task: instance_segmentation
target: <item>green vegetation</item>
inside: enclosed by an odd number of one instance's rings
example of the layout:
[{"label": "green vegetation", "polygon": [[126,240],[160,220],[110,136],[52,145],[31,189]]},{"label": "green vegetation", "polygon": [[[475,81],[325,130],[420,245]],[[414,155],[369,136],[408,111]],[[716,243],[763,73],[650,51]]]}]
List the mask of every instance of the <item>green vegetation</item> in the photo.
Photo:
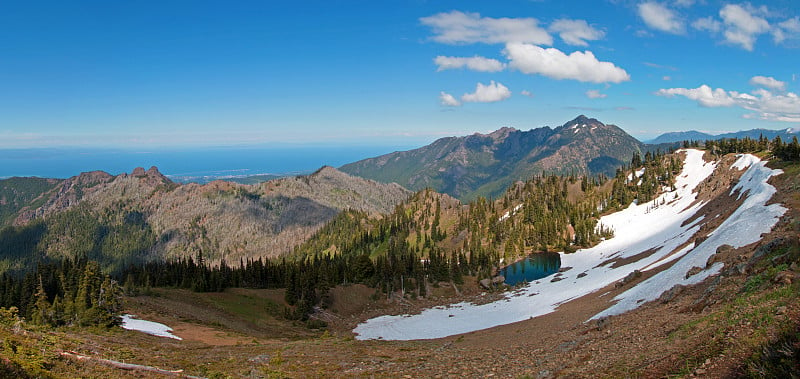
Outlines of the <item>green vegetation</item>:
[{"label": "green vegetation", "polygon": [[0,226],[8,225],[15,219],[21,209],[26,206],[31,209],[35,209],[41,206],[46,200],[44,194],[48,192],[61,182],[60,180],[31,177],[15,177],[7,179],[0,180]]},{"label": "green vegetation", "polygon": [[75,260],[68,259],[54,263],[42,263],[22,277],[6,274],[0,277],[0,307],[7,309],[15,309],[28,320],[35,324],[56,326],[61,325],[101,325],[110,326],[118,324],[118,315],[121,308],[121,290],[115,281],[103,274],[97,262],[89,261],[85,257]]}]

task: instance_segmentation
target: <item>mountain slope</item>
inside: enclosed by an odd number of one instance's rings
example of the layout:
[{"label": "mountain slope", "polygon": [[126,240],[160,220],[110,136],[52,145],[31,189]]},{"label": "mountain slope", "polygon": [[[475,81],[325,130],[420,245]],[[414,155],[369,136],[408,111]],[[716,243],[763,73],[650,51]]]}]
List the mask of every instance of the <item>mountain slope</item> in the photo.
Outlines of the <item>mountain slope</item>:
[{"label": "mountain slope", "polygon": [[[411,193],[397,184],[384,184],[351,176],[330,167],[324,167],[311,175],[281,179],[254,185],[247,185],[218,181],[203,185],[193,184],[179,185],[172,182],[153,167],[148,170],[137,168],[133,173],[113,176],[103,172],[84,173],[60,182],[33,204],[22,208],[14,216],[16,226],[5,231],[10,236],[21,237],[0,239],[0,260],[21,258],[4,267],[18,270],[29,260],[41,255],[66,256],[85,254],[112,269],[120,269],[131,263],[163,258],[201,255],[213,264],[222,261],[235,262],[242,258],[276,257],[289,252],[342,210],[353,209],[372,214],[388,213]],[[24,237],[28,242],[21,249],[19,239]]]},{"label": "mountain slope", "polygon": [[617,282],[628,283],[630,275],[653,275],[616,296],[607,307],[591,319],[597,319],[626,312],[655,299],[675,286],[687,286],[699,283],[711,276],[721,273],[724,265],[710,259],[723,245],[735,249],[760,241],[763,234],[770,231],[787,209],[779,204],[768,204],[776,189],[766,181],[783,171],[767,168],[757,157],[747,154],[720,161],[704,162],[702,151],[688,149],[685,153],[685,165],[672,191],[664,193],[653,201],[631,206],[621,211],[602,217],[600,223],[615,230],[615,236],[593,247],[570,254],[561,254],[561,271],[551,280],[541,280],[508,294],[497,302],[479,305],[463,303],[428,309],[417,315],[385,316],[368,320],[354,330],[359,339],[395,339],[399,340],[439,338],[516,322],[553,312],[561,304],[597,292]]},{"label": "mountain slope", "polygon": [[494,197],[500,194],[513,182],[526,179],[543,172],[593,174],[601,173],[611,176],[619,165],[629,161],[634,152],[641,152],[644,147],[641,143],[614,125],[606,125],[594,119],[579,117],[555,129],[546,127],[523,131],[510,128],[502,128],[489,134],[475,134],[464,137],[449,137],[440,139],[427,146],[413,150],[393,153],[352,163],[341,167],[342,171],[355,175],[384,182],[395,182],[413,191],[429,187],[467,201],[481,195]]},{"label": "mountain slope", "polygon": [[30,177],[16,177],[7,179],[0,180],[0,227],[8,223],[12,222],[18,212],[23,208],[38,200],[40,202],[45,200],[45,194],[58,184],[61,180]]}]

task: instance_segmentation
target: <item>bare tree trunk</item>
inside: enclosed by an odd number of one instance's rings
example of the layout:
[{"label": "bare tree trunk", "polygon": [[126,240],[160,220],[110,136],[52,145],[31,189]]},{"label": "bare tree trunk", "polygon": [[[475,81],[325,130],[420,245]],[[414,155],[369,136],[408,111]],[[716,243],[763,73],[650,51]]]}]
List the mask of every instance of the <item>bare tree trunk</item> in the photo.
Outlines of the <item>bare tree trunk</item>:
[{"label": "bare tree trunk", "polygon": [[183,374],[183,370],[166,370],[155,367],[121,362],[112,360],[87,356],[71,352],[63,351],[58,354],[64,357],[68,357],[80,361],[90,361],[125,370],[132,370],[153,372],[169,376],[173,376],[194,379],[203,379],[205,378]]}]

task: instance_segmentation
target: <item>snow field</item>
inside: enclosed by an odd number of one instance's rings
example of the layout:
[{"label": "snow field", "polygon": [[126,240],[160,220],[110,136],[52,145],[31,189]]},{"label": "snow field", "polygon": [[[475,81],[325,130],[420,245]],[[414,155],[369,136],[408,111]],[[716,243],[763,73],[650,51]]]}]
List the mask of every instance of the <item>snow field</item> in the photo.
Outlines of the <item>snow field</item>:
[{"label": "snow field", "polygon": [[121,327],[125,329],[139,331],[156,336],[176,339],[178,340],[182,340],[182,338],[172,334],[172,329],[164,324],[150,321],[137,319],[134,315],[126,314],[122,316],[122,322]]},{"label": "snow field", "polygon": [[[781,174],[780,170],[770,170],[755,156],[742,154],[732,167],[740,170],[748,168],[733,191],[748,197],[743,204],[701,244],[687,243],[700,227],[701,217],[683,226],[705,203],[697,201],[694,189],[717,169],[716,163],[702,161],[703,151],[684,150],[686,155],[683,169],[676,180],[675,191],[665,193],[651,203],[633,204],[621,211],[601,218],[600,224],[613,228],[616,236],[588,249],[584,249],[572,254],[561,254],[562,267],[572,267],[569,271],[563,272],[561,281],[551,282],[549,277],[536,281],[496,302],[480,305],[461,303],[428,309],[416,315],[382,316],[362,322],[354,330],[359,340],[372,339],[403,340],[439,338],[516,322],[552,312],[561,304],[596,291],[620,280],[635,270],[646,271],[670,262],[676,261],[671,267],[631,288],[614,298],[615,304],[592,318],[623,313],[656,298],[676,284],[693,284],[719,272],[723,264],[718,263],[686,279],[685,274],[693,267],[705,268],[706,261],[722,243],[738,247],[760,240],[762,233],[769,231],[786,209],[777,204],[765,206],[776,190],[766,182],[771,176]],[[615,268],[613,261],[634,256],[649,250],[655,250],[650,255]],[[583,272],[586,276],[577,278]]]}]

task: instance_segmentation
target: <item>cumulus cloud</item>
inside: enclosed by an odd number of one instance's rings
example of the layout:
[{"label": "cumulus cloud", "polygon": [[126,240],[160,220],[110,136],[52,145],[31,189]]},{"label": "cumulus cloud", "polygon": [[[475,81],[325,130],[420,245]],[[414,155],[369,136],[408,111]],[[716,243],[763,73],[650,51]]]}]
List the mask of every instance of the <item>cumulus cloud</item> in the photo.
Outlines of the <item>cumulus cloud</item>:
[{"label": "cumulus cloud", "polygon": [[772,22],[768,21],[778,19],[783,15],[776,12],[771,11],[765,6],[755,7],[748,3],[742,5],[727,4],[722,7],[719,12],[720,19],[711,16],[695,20],[692,24],[693,29],[710,32],[712,35],[721,34],[724,42],[737,46],[749,51],[753,51],[757,40],[760,36],[768,33],[772,35],[774,43],[780,44],[789,39],[800,39],[800,15],[778,22]]},{"label": "cumulus cloud", "polygon": [[749,83],[754,86],[772,89],[773,90],[784,91],[786,86],[785,82],[777,80],[772,77],[759,76],[755,76],[750,79]]},{"label": "cumulus cloud", "polygon": [[589,90],[585,93],[588,98],[593,99],[600,99],[605,98],[608,96],[607,95],[602,93],[598,90]]},{"label": "cumulus cloud", "polygon": [[[746,50],[752,51],[756,40],[759,35],[770,31],[770,26],[768,20],[754,13],[759,12],[757,9],[747,9],[739,5],[733,4],[727,4],[718,12],[725,26],[724,38],[729,43],[740,46]],[[761,12],[766,13],[766,8],[762,8]]]},{"label": "cumulus cloud", "polygon": [[722,27],[722,23],[710,16],[708,17],[702,18],[695,20],[692,24],[692,28],[703,31],[704,30],[708,31],[712,33],[717,33],[721,31]]},{"label": "cumulus cloud", "polygon": [[434,60],[434,62],[438,67],[437,71],[441,71],[445,70],[467,68],[474,71],[487,72],[494,72],[501,71],[505,68],[505,64],[497,60],[478,56],[470,57],[457,57],[437,56]]},{"label": "cumulus cloud", "polygon": [[550,32],[557,33],[564,42],[571,45],[580,46],[589,46],[586,41],[599,40],[605,36],[605,32],[594,28],[591,26],[584,20],[558,19],[551,24],[548,29]]},{"label": "cumulus cloud", "polygon": [[765,89],[757,89],[750,94],[733,91],[727,91],[721,88],[714,89],[704,84],[697,88],[678,88],[660,89],[655,95],[669,97],[682,96],[695,101],[702,107],[739,107],[755,113],[744,114],[744,118],[789,122],[800,122],[800,98],[796,93],[776,94]]},{"label": "cumulus cloud", "polygon": [[626,71],[610,62],[600,62],[591,51],[581,52],[577,51],[567,55],[555,48],[543,48],[535,45],[522,43],[509,43],[503,51],[510,62],[509,66],[526,74],[538,74],[555,79],[571,79],[584,82],[603,83],[617,83],[630,80],[630,77]]},{"label": "cumulus cloud", "polygon": [[789,38],[796,38],[800,37],[800,16],[795,17],[779,23],[773,28],[771,32],[773,36],[773,40],[777,43],[781,43],[785,40]]},{"label": "cumulus cloud", "polygon": [[454,10],[453,11],[420,18],[421,23],[432,28],[435,35],[431,38],[435,41],[447,44],[463,44],[478,43],[497,44],[511,42],[522,42],[543,45],[552,45],[552,37],[547,31],[538,25],[538,20],[534,18],[499,18],[483,17],[478,13],[466,13]]},{"label": "cumulus cloud", "polygon": [[456,107],[461,105],[461,102],[454,97],[450,94],[443,91],[442,91],[439,96],[440,102],[441,105],[451,107]]},{"label": "cumulus cloud", "polygon": [[477,83],[476,89],[474,93],[466,93],[460,98],[464,102],[479,102],[484,103],[501,101],[510,97],[511,93],[508,88],[500,83],[496,83],[495,81],[491,81],[489,85],[485,85],[481,83]]},{"label": "cumulus cloud", "polygon": [[662,4],[655,2],[645,2],[638,5],[638,11],[639,15],[648,27],[665,32],[673,34],[683,34],[685,30],[684,25],[676,13]]},{"label": "cumulus cloud", "polygon": [[713,89],[706,85],[701,85],[700,87],[692,89],[684,88],[677,88],[661,89],[655,93],[660,96],[672,97],[678,95],[683,96],[691,100],[697,101],[702,107],[727,107],[732,106],[736,103],[729,93],[721,88]]}]

